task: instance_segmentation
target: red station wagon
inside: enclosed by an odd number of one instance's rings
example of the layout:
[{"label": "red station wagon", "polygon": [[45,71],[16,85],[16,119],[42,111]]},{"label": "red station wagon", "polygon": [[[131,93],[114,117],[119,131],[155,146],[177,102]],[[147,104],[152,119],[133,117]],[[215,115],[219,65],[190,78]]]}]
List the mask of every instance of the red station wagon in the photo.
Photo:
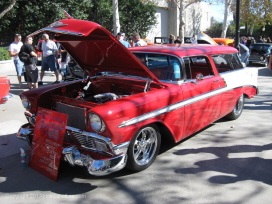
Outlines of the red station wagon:
[{"label": "red station wagon", "polygon": [[[177,143],[224,116],[234,121],[242,114],[245,98],[251,98],[257,94],[257,68],[244,68],[238,56],[238,52],[234,47],[213,45],[160,45],[137,47],[127,49],[106,29],[93,22],[78,20],[70,18],[56,22],[34,33],[45,32],[54,33],[54,37],[68,52],[78,64],[88,74],[86,79],[62,83],[22,92],[20,96],[23,104],[26,109],[25,113],[28,123],[22,126],[18,132],[18,137],[27,140],[32,147],[30,164],[33,168],[40,166],[42,170],[52,171],[57,169],[56,157],[67,162],[74,166],[86,167],[91,175],[102,176],[118,171],[125,167],[137,172],[146,169],[153,163],[158,153],[162,137],[170,137]],[[38,156],[44,151],[44,156]]]}]

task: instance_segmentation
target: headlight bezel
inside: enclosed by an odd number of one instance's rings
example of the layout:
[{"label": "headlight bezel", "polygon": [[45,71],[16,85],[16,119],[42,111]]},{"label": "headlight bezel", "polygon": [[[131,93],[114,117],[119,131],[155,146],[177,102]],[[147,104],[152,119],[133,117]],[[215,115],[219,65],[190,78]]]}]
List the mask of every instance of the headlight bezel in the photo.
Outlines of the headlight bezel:
[{"label": "headlight bezel", "polygon": [[31,108],[31,104],[27,97],[23,95],[20,95],[21,101],[23,106],[26,110],[30,110]]},{"label": "headlight bezel", "polygon": [[100,116],[95,113],[89,113],[88,119],[89,117],[89,122],[90,126],[92,129],[93,130],[98,133],[101,133],[105,131],[106,127],[104,122]]}]

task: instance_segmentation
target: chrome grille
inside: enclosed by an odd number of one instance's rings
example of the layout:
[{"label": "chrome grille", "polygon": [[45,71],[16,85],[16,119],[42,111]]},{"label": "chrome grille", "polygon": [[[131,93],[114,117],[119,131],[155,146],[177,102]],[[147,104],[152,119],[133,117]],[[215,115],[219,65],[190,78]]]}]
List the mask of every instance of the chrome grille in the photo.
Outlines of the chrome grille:
[{"label": "chrome grille", "polygon": [[73,106],[59,102],[56,102],[56,111],[62,113],[63,113],[68,115],[68,120],[67,125],[73,127],[83,130],[85,129],[86,123],[86,111],[84,108]]},{"label": "chrome grille", "polygon": [[260,57],[263,57],[260,55],[255,55],[251,54],[249,58],[251,60],[260,60]]},{"label": "chrome grille", "polygon": [[[94,138],[88,135],[85,135],[80,132],[69,130],[67,130],[65,136],[64,141],[69,143],[77,145],[81,145],[81,146],[89,149],[96,150],[94,139]],[[95,139],[100,142],[105,144],[105,141],[101,140],[97,138]]]}]

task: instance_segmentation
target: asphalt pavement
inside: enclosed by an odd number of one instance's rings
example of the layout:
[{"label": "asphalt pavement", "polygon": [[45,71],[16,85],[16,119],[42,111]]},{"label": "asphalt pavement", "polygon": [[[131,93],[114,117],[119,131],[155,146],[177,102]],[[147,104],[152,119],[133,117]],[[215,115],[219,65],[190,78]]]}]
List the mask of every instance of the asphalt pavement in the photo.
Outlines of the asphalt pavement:
[{"label": "asphalt pavement", "polygon": [[[23,114],[24,110],[18,95],[23,90],[18,88],[18,84],[15,69],[11,61],[0,62],[0,76],[8,76],[11,80],[11,93],[13,97],[5,104],[0,105],[0,166],[3,172],[0,173],[0,203],[23,203],[34,204],[41,203],[45,204],[60,203],[96,204],[105,203],[130,204],[139,203],[162,204],[166,203],[183,204],[270,204],[272,188],[272,136],[271,132],[272,110],[272,72],[264,67],[258,67],[259,73],[258,81],[260,94],[251,99],[246,99],[244,110],[241,117],[234,121],[222,119],[214,123],[185,140],[176,144],[169,141],[164,141],[163,146],[155,162],[145,171],[135,173],[125,169],[105,177],[96,177],[88,175],[81,167],[71,167],[65,163],[61,163],[57,182],[52,181],[29,167],[21,168],[19,148],[29,149],[27,143],[16,138],[16,133],[21,125],[27,122]],[[55,81],[55,77],[51,72],[47,72],[44,79],[45,86]],[[29,157],[29,150],[26,155]]]}]

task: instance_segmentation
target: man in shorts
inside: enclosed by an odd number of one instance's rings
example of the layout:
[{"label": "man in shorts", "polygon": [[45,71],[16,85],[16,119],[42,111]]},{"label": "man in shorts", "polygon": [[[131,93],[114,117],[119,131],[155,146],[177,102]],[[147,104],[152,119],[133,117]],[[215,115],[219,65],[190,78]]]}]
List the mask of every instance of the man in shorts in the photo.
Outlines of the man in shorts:
[{"label": "man in shorts", "polygon": [[23,87],[21,79],[21,77],[24,73],[25,72],[24,63],[20,61],[18,55],[23,44],[21,41],[22,38],[20,34],[15,34],[14,38],[14,42],[10,44],[8,51],[9,52],[9,56],[13,58],[14,64],[16,69],[18,81],[19,83],[19,88],[22,89]]},{"label": "man in shorts", "polygon": [[26,40],[24,44],[21,48],[21,49],[20,53],[24,52],[28,54],[29,56],[24,62],[26,73],[27,82],[29,89],[36,88],[38,88],[38,68],[36,67],[37,59],[37,55],[32,45],[33,41],[33,38],[31,37],[26,37]]},{"label": "man in shorts", "polygon": [[59,83],[59,73],[57,69],[57,66],[58,50],[57,46],[55,42],[49,39],[49,35],[47,34],[43,34],[42,37],[43,40],[41,50],[42,48],[42,55],[43,59],[42,62],[42,66],[41,70],[40,77],[41,82],[39,82],[39,85],[42,85],[42,80],[44,76],[44,72],[49,70],[54,71],[56,77],[56,81],[53,83],[55,84]]}]

